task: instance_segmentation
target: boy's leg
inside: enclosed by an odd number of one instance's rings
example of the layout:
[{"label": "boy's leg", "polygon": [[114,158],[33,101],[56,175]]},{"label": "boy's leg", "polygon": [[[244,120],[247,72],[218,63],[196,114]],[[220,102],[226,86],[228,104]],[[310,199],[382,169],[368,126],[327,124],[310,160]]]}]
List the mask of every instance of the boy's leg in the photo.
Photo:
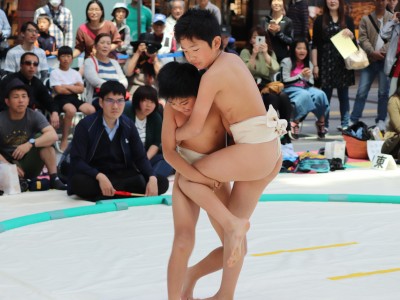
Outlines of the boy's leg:
[{"label": "boy's leg", "polygon": [[[278,138],[269,142],[258,144],[237,144],[215,152],[199,160],[193,164],[204,175],[222,182],[239,181],[254,181],[263,179],[273,172],[280,157],[280,144]],[[240,256],[241,244],[249,228],[248,219],[239,218],[235,216],[220,203],[211,189],[206,186],[197,183],[181,180],[180,186],[184,194],[213,216],[224,229],[228,239],[224,241],[230,246],[225,251],[231,251],[231,256],[228,262],[229,265],[233,265]],[[265,153],[270,155],[258,155],[261,153]]]},{"label": "boy's leg", "polygon": [[[281,160],[278,160],[274,169],[268,176],[260,180],[254,181],[249,181],[235,182],[230,198],[228,207],[231,212],[238,217],[249,219],[251,216],[259,200],[260,196],[268,184],[276,177],[280,170],[281,166]],[[241,269],[243,264],[244,256],[247,252],[247,244],[245,238],[242,247],[242,253],[243,255],[237,263],[232,267],[227,266],[226,262],[230,253],[225,251],[223,261],[224,263],[223,274],[220,288],[216,295],[209,299],[233,299],[235,290]]]},{"label": "boy's leg", "polygon": [[182,288],[187,270],[188,261],[194,247],[195,235],[195,228],[199,214],[199,208],[193,201],[189,201],[186,197],[180,190],[178,184],[180,174],[176,174],[172,195],[173,195],[173,203],[172,207],[173,211],[174,227],[174,239],[171,253],[168,265],[167,279],[168,291],[168,300],[180,300],[181,298]]},{"label": "boy's leg", "polygon": [[222,226],[225,234],[225,241],[230,240],[229,244],[232,257],[229,259],[229,263],[233,265],[240,255],[240,246],[249,228],[249,223],[247,219],[240,219],[233,215],[219,200],[213,191],[207,186],[195,182],[191,182],[182,177],[179,182],[179,186],[184,194],[190,199],[205,210],[210,215]]},{"label": "boy's leg", "polygon": [[85,114],[86,115],[90,115],[96,112],[96,110],[93,105],[92,105],[89,103],[82,103],[79,107],[79,111]]},{"label": "boy's leg", "polygon": [[62,135],[61,139],[60,148],[63,151],[67,148],[68,144],[68,138],[71,126],[72,126],[72,121],[75,115],[76,111],[76,109],[74,105],[70,103],[68,103],[63,106],[63,110],[65,114],[63,122]]},{"label": "boy's leg", "polygon": [[[219,270],[223,267],[223,246],[217,248],[212,251],[204,258],[199,262],[193,266],[188,269],[185,280],[183,288],[182,297],[184,299],[193,299],[193,292],[196,282],[202,277],[209,274]],[[230,183],[224,183],[221,188],[216,191],[216,195],[225,206],[227,206],[229,200],[231,188],[230,187]],[[222,228],[209,214],[210,221],[220,239],[223,245],[224,232]]]}]

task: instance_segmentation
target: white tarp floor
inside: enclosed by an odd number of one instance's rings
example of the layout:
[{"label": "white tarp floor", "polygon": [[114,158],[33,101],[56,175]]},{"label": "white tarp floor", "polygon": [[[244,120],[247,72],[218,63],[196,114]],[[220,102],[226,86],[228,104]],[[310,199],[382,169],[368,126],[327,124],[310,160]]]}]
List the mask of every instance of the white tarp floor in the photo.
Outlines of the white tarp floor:
[{"label": "white tarp floor", "polygon": [[[239,281],[235,299],[258,300],[400,300],[400,204],[317,202],[260,202],[251,220],[251,229],[248,235],[248,253]],[[48,299],[67,300],[166,300],[166,271],[173,235],[172,211],[170,206],[162,205],[153,206],[131,207],[127,210],[51,221],[27,226],[0,233],[0,300],[44,300]],[[350,169],[324,174],[280,174],[264,193],[268,194],[286,193],[400,195],[400,169],[392,171],[376,171],[368,169]],[[47,191],[0,197],[0,221],[35,213],[93,204],[68,197],[65,192]],[[198,224],[196,246],[190,261],[192,265],[220,244],[208,221],[206,214],[202,212]],[[218,290],[221,272],[217,272],[200,280],[195,290],[195,297],[209,297]]]}]

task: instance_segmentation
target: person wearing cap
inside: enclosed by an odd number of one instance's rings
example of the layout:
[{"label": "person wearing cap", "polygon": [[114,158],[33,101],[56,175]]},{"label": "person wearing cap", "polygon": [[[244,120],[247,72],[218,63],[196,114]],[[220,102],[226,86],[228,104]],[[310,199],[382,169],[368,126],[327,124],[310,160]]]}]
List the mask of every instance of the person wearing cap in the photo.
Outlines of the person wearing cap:
[{"label": "person wearing cap", "polygon": [[52,146],[58,139],[57,133],[40,112],[28,108],[29,100],[29,88],[20,80],[16,78],[9,83],[6,94],[5,100],[8,110],[0,112],[0,162],[8,164],[16,164],[19,177],[26,179],[35,179],[41,172],[44,165],[47,167],[50,177],[50,187],[54,189],[65,190],[66,186],[61,182],[57,176],[57,167],[55,150]]},{"label": "person wearing cap", "polygon": [[43,14],[38,16],[37,22],[39,29],[40,36],[38,38],[38,42],[39,48],[43,49],[45,52],[47,57],[48,56],[57,55],[57,50],[58,48],[56,44],[56,40],[55,37],[50,35],[49,33],[49,29],[51,25],[52,22],[50,17],[46,14]]},{"label": "person wearing cap", "polygon": [[30,94],[28,107],[32,109],[40,109],[43,113],[47,110],[50,114],[50,122],[53,127],[57,129],[59,126],[59,113],[58,115],[59,108],[57,104],[53,99],[45,85],[36,77],[34,75],[39,65],[39,58],[34,52],[25,52],[20,59],[20,70],[17,72],[9,74],[0,82],[0,111],[6,108],[5,103],[5,99],[7,95],[5,92],[11,81],[17,78],[29,87]]},{"label": "person wearing cap", "polygon": [[126,23],[129,26],[131,34],[131,41],[137,41],[141,33],[151,32],[152,20],[152,13],[150,9],[144,5],[141,6],[140,15],[141,26],[139,31],[138,25],[138,21],[137,16],[138,16],[138,12],[137,8],[139,4],[137,0],[132,0],[131,4],[128,5],[129,15],[127,16]]},{"label": "person wearing cap", "polygon": [[46,55],[44,50],[36,46],[38,37],[39,29],[37,24],[33,22],[29,21],[21,25],[20,33],[22,38],[22,43],[10,49],[7,53],[4,66],[4,70],[8,73],[12,73],[20,71],[20,59],[23,54],[27,52],[34,52],[39,59],[39,65],[36,69],[35,76],[39,78],[43,81],[48,77],[48,70],[49,68],[47,62]]},{"label": "person wearing cap", "polygon": [[65,46],[73,47],[73,19],[71,11],[63,5],[61,0],[49,0],[47,4],[37,9],[34,14],[34,21],[36,24],[39,15],[44,14],[48,15],[51,18],[52,22],[49,29],[49,34],[55,37],[56,43],[58,47]]},{"label": "person wearing cap", "polygon": [[173,52],[177,49],[172,49],[173,43],[173,39],[174,39],[173,35],[165,33],[166,21],[166,16],[162,14],[155,14],[153,20],[153,26],[152,24],[153,32],[151,33],[154,37],[155,41],[160,43],[161,45],[161,49],[156,53],[161,54]]},{"label": "person wearing cap", "polygon": [[194,6],[195,9],[208,10],[217,18],[219,24],[221,25],[221,13],[219,8],[208,0],[197,0],[197,2],[198,4]]},{"label": "person wearing cap", "polygon": [[121,38],[122,42],[122,43],[116,50],[121,53],[126,53],[127,50],[130,46],[131,39],[129,26],[126,25],[126,19],[129,15],[129,11],[125,3],[119,2],[117,2],[114,6],[111,14],[113,18],[112,21],[117,28]]},{"label": "person wearing cap", "polygon": [[229,46],[229,45],[231,38],[231,27],[227,25],[222,25],[220,26],[221,32],[221,41],[223,49],[224,52],[231,53],[238,55],[239,55],[236,51]]}]

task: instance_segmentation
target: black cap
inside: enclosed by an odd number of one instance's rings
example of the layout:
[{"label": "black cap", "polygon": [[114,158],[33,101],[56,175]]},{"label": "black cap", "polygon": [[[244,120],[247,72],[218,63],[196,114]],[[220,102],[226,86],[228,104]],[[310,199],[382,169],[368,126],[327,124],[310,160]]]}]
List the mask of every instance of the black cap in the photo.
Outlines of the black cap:
[{"label": "black cap", "polygon": [[223,36],[231,36],[231,27],[227,25],[221,25],[220,27],[222,37]]},{"label": "black cap", "polygon": [[161,43],[155,41],[154,39],[154,35],[150,33],[142,33],[137,41],[134,41],[130,43],[133,47],[135,52],[140,43],[145,43],[148,49],[148,53],[151,54],[152,54],[158,51],[162,47]]},{"label": "black cap", "polygon": [[20,79],[16,78],[14,78],[8,83],[6,96],[9,97],[11,91],[18,89],[24,89],[28,94],[29,96],[29,89],[27,85],[23,83]]}]

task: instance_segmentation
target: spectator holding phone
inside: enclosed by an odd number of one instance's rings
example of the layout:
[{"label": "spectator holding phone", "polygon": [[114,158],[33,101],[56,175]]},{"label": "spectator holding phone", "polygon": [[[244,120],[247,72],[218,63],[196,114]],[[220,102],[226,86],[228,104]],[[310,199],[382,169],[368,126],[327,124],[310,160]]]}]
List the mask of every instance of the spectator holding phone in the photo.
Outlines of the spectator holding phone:
[{"label": "spectator holding phone", "polygon": [[284,15],[284,4],[283,0],[270,0],[271,11],[270,15],[267,15],[265,19],[265,29],[267,32],[271,41],[272,46],[277,57],[279,64],[284,58],[289,56],[289,47],[293,40],[293,25],[291,19]]}]

